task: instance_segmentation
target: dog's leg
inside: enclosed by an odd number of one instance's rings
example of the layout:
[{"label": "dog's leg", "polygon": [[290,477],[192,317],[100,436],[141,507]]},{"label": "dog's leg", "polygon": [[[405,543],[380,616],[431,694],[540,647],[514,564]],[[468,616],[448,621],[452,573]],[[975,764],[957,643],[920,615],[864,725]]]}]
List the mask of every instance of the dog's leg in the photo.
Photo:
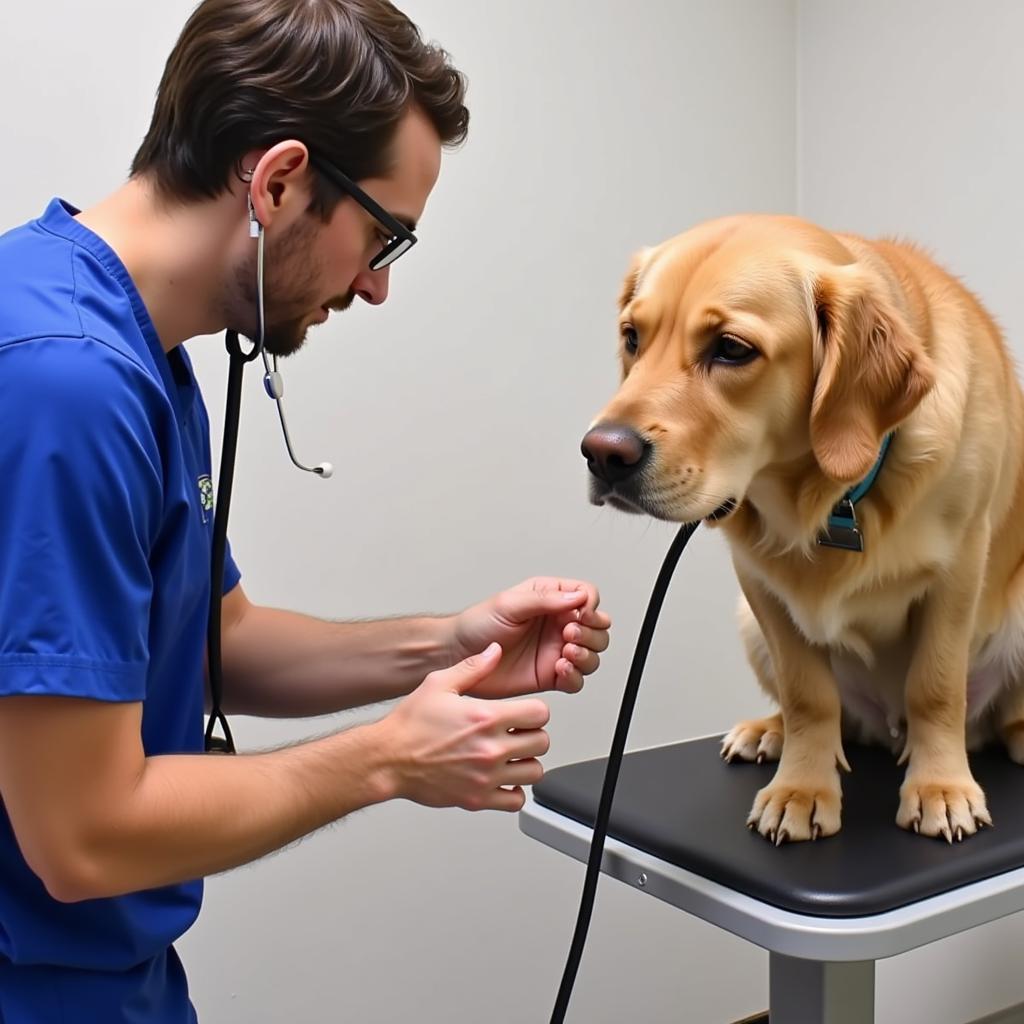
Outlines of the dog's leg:
[{"label": "dog's leg", "polygon": [[840,704],[837,685],[825,650],[812,646],[798,630],[783,605],[756,580],[739,571],[740,584],[759,623],[770,655],[785,731],[780,763],[772,782],[757,793],[747,824],[773,842],[808,840],[838,832],[841,820],[841,790],[838,766],[848,768],[842,748]]},{"label": "dog's leg", "polygon": [[1011,759],[1024,766],[1024,684],[1016,683],[1001,696],[995,709],[995,723],[998,734],[1005,745]]},{"label": "dog's leg", "polygon": [[[722,740],[721,755],[728,763],[737,760],[752,762],[779,761],[783,747],[784,727],[781,712],[767,717],[740,721]],[[738,612],[740,630],[749,662],[764,692],[778,705],[779,699],[769,649],[763,633],[745,598],[741,596]]]},{"label": "dog's leg", "polygon": [[975,833],[980,824],[992,825],[983,792],[970,773],[966,745],[966,708],[969,647],[988,553],[989,530],[980,526],[972,530],[959,547],[955,563],[934,585],[919,610],[919,632],[906,683],[907,742],[900,763],[910,761],[901,790],[897,824],[929,836],[943,836],[948,842]]}]

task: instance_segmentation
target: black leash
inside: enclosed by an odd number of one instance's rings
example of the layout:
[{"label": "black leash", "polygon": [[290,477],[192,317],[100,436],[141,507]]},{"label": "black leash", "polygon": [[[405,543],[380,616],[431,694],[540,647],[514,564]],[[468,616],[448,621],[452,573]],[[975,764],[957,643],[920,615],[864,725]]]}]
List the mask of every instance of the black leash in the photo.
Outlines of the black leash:
[{"label": "black leash", "polygon": [[571,945],[551,1019],[551,1024],[563,1024],[581,959],[590,922],[614,794],[639,686],[656,625],[668,586],[682,551],[699,525],[699,521],[682,525],[672,543],[657,578],[641,628],[624,692],[604,778],[591,844],[580,907]]}]

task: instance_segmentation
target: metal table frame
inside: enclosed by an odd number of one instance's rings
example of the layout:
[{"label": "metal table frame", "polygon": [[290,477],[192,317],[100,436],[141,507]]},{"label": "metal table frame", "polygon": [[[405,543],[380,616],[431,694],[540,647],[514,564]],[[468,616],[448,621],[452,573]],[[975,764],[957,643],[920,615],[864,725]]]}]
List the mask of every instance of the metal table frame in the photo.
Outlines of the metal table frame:
[{"label": "metal table frame", "polygon": [[[875,960],[891,957],[1024,909],[1024,867],[881,914],[850,918],[825,918],[786,911],[726,887],[609,837],[603,854],[602,871],[612,877],[751,942],[769,951],[770,1024],[867,1024],[874,1021]],[[518,818],[523,833],[580,861],[587,862],[592,829],[535,802],[531,795]]]}]

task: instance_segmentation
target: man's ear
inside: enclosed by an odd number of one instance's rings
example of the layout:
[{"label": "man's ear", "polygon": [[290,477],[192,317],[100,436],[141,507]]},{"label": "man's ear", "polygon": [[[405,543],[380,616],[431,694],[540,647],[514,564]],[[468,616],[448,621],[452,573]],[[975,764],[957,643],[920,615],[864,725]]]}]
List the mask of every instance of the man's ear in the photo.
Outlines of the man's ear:
[{"label": "man's ear", "polygon": [[264,151],[247,154],[243,160],[245,168],[253,170],[248,185],[253,209],[258,220],[265,228],[276,218],[284,217],[285,225],[297,218],[308,209],[310,198],[308,184],[308,151],[304,143],[296,140],[288,140],[277,143]]},{"label": "man's ear", "polygon": [[934,384],[934,366],[921,341],[885,293],[882,284],[855,265],[822,271],[813,284],[815,363],[818,368],[812,401],[810,431],[813,452],[824,474],[838,482],[851,483],[866,477],[878,456],[883,438],[915,409]]}]

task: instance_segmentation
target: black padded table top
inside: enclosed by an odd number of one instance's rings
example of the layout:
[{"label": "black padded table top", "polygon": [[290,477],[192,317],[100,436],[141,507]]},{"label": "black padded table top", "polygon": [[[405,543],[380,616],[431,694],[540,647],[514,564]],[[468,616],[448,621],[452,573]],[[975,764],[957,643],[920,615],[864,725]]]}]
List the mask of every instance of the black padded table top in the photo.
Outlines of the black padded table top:
[{"label": "black padded table top", "polygon": [[[845,751],[854,772],[843,776],[843,828],[836,837],[777,847],[744,826],[756,791],[770,780],[777,765],[727,764],[718,757],[720,738],[712,737],[627,754],[624,758],[611,815],[609,835],[662,860],[784,910],[818,916],[841,918],[882,913],[1017,868],[1024,867],[1024,767],[1012,763],[1002,749],[994,748],[971,756],[972,771],[985,791],[995,826],[955,844],[906,832],[894,824],[903,772],[887,750],[846,745]],[[535,802],[592,828],[607,759],[600,759],[552,769],[532,791]]]}]

